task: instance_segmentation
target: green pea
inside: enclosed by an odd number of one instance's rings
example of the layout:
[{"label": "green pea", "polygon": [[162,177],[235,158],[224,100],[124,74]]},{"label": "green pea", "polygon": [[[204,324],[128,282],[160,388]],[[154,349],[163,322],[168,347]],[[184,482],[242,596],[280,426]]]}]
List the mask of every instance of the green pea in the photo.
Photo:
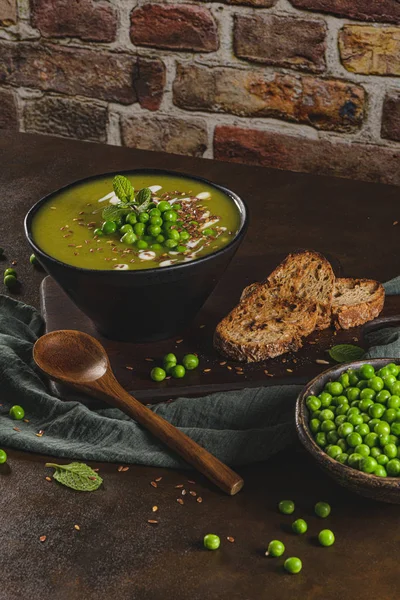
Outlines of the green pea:
[{"label": "green pea", "polygon": [[367,434],[364,439],[364,443],[368,445],[370,448],[379,446],[379,437],[377,433],[373,432]]},{"label": "green pea", "polygon": [[172,229],[168,231],[167,235],[167,239],[176,240],[177,242],[180,238],[180,235],[178,230],[174,229]]},{"label": "green pea", "polygon": [[360,395],[360,400],[368,398],[369,399],[374,400],[376,396],[376,392],[370,388],[369,387],[365,387],[367,388],[362,389]]},{"label": "green pea", "polygon": [[0,450],[0,464],[2,464],[6,463],[7,459],[7,455],[5,451],[1,449]]},{"label": "green pea", "polygon": [[374,475],[380,477],[385,477],[387,476],[387,472],[384,466],[379,465],[379,463],[375,469],[374,474]]},{"label": "green pea", "polygon": [[9,276],[7,275],[12,275],[17,278],[17,273],[15,269],[11,268],[7,268],[4,272],[4,277]]},{"label": "green pea", "polygon": [[149,223],[150,221],[150,225],[156,226],[160,227],[160,232],[161,230],[161,226],[163,222],[161,218],[159,217],[151,217]]},{"label": "green pea", "polygon": [[336,426],[333,420],[323,420],[321,424],[321,431],[325,433],[332,432],[330,431],[336,430]]},{"label": "green pea", "polygon": [[39,264],[38,263],[37,256],[36,258],[35,254],[31,254],[29,259],[30,263],[30,264],[35,265]]},{"label": "green pea", "polygon": [[373,366],[368,364],[365,364],[360,368],[358,373],[361,379],[366,380],[371,379],[375,374],[375,370]]},{"label": "green pea", "polygon": [[343,403],[336,407],[336,414],[339,415],[346,415],[349,409],[350,408],[348,404]]},{"label": "green pea", "polygon": [[25,416],[25,412],[23,408],[19,405],[15,405],[11,407],[9,411],[9,415],[12,419],[17,420],[22,420]]},{"label": "green pea", "polygon": [[388,390],[384,389],[383,389],[377,394],[376,399],[377,402],[385,405],[391,396],[390,392]]},{"label": "green pea", "polygon": [[217,550],[220,546],[220,539],[217,535],[213,534],[208,534],[204,537],[203,544],[204,542],[204,547],[209,550]]},{"label": "green pea", "polygon": [[181,232],[180,233],[180,237],[181,241],[188,241],[190,238],[190,234],[185,230]]},{"label": "green pea", "polygon": [[347,372],[349,376],[349,380],[350,386],[356,386],[359,380],[359,378],[356,371],[353,369],[349,369]]},{"label": "green pea", "polygon": [[369,446],[365,444],[359,444],[359,445],[355,447],[355,453],[359,454],[363,457],[366,457],[370,455],[371,450]]},{"label": "green pea", "polygon": [[346,422],[339,426],[338,431],[340,437],[345,438],[349,435],[354,431],[354,427],[351,423],[347,422]]},{"label": "green pea", "polygon": [[167,249],[173,249],[177,247],[178,243],[176,240],[172,239],[168,239],[165,241],[165,245]]},{"label": "green pea", "polygon": [[340,396],[336,396],[332,398],[332,400],[331,405],[336,407],[341,405],[344,404],[348,404],[349,402],[348,398],[346,396],[342,395]]},{"label": "green pea", "polygon": [[393,363],[389,363],[391,364],[387,365],[387,369],[389,369],[390,373],[396,377],[400,374],[400,366]]},{"label": "green pea", "polygon": [[389,436],[389,434],[382,434],[380,435],[379,436],[379,444],[381,448],[390,443]]},{"label": "green pea", "polygon": [[150,217],[153,218],[159,218],[161,215],[161,210],[158,208],[152,208],[149,212]]},{"label": "green pea", "polygon": [[369,426],[371,430],[374,430],[375,426],[382,421],[379,420],[381,419],[374,418],[369,421]]},{"label": "green pea", "polygon": [[393,423],[396,419],[397,415],[397,411],[394,409],[389,408],[383,413],[382,420],[388,423],[389,424]]},{"label": "green pea", "polygon": [[214,229],[210,228],[205,228],[202,232],[203,235],[207,237],[214,236],[215,234],[215,233]]},{"label": "green pea", "polygon": [[327,529],[323,530],[319,533],[318,538],[320,544],[325,547],[328,547],[333,545],[335,541],[335,537],[332,531]]},{"label": "green pea", "polygon": [[342,464],[347,464],[349,456],[347,453],[343,453],[337,457],[338,462],[340,462]]},{"label": "green pea", "polygon": [[355,386],[361,390],[362,390],[368,387],[368,382],[365,380],[360,380]]},{"label": "green pea", "polygon": [[369,432],[370,434],[370,428],[368,424],[363,422],[355,427],[355,431],[361,435],[363,437],[365,437]]},{"label": "green pea", "polygon": [[357,469],[359,469],[360,465],[360,463],[363,458],[362,456],[356,453],[353,453],[349,455],[347,463],[350,467]]},{"label": "green pea", "polygon": [[379,455],[374,457],[377,461],[378,465],[384,466],[389,462],[389,458],[384,454],[382,453]]},{"label": "green pea", "polygon": [[165,236],[161,234],[158,234],[156,238],[156,242],[162,244],[165,240]]},{"label": "green pea", "polygon": [[334,414],[332,410],[328,409],[323,409],[325,410],[322,410],[319,416],[319,418],[321,421],[328,420],[333,420],[334,418]]},{"label": "green pea", "polygon": [[176,222],[176,221],[178,217],[177,213],[173,210],[168,210],[163,213],[163,217],[164,221],[172,223]]},{"label": "green pea", "polygon": [[360,409],[358,407],[352,406],[348,411],[348,416],[355,415],[359,415],[360,413]]},{"label": "green pea", "polygon": [[400,424],[399,422],[395,422],[391,424],[390,429],[390,433],[392,433],[394,435],[399,436],[400,434]]},{"label": "green pea", "polygon": [[386,375],[383,379],[386,389],[387,387],[390,391],[392,386],[396,381],[396,377],[395,376],[390,374],[391,375]]},{"label": "green pea", "polygon": [[359,414],[353,414],[349,416],[348,417],[348,422],[350,422],[355,427],[362,424],[363,423],[363,419],[361,415]]},{"label": "green pea", "polygon": [[348,448],[347,442],[343,439],[341,437],[336,443],[342,450],[342,452],[347,452]]},{"label": "green pea", "polygon": [[157,207],[160,212],[160,213],[164,213],[165,211],[170,210],[171,206],[167,201],[162,201],[158,203]]},{"label": "green pea", "polygon": [[171,375],[172,369],[177,365],[173,362],[166,362],[163,367],[167,375]]},{"label": "green pea", "polygon": [[171,373],[172,377],[177,378],[183,378],[185,375],[185,371],[186,373],[185,366],[177,364],[179,365],[175,365],[171,370]]},{"label": "green pea", "polygon": [[342,452],[342,448],[341,450],[340,446],[336,445],[332,444],[327,451],[327,453],[331,458],[336,459]]},{"label": "green pea", "polygon": [[4,277],[4,283],[6,286],[6,287],[10,288],[14,287],[17,283],[17,278],[13,275],[8,275]]},{"label": "green pea", "polygon": [[391,391],[393,395],[400,395],[400,381],[396,381],[391,387]]},{"label": "green pea", "polygon": [[178,245],[176,248],[176,251],[182,253],[186,252],[187,249],[186,246],[182,245]]},{"label": "green pea", "polygon": [[338,428],[342,423],[346,422],[346,420],[347,418],[345,414],[339,414],[335,419],[335,423]]},{"label": "green pea", "polygon": [[368,380],[369,389],[370,388],[376,392],[383,390],[384,384],[382,378],[376,376]]},{"label": "green pea", "polygon": [[366,413],[362,413],[363,421],[364,423],[368,423],[368,425],[371,419],[370,416]]},{"label": "green pea", "polygon": [[362,439],[360,435],[358,433],[354,432],[353,432],[346,437],[346,441],[349,446],[353,448],[354,448],[360,444],[362,444]]},{"label": "green pea", "polygon": [[130,245],[134,244],[137,239],[137,237],[133,232],[128,232],[123,235],[120,241],[123,243]]},{"label": "green pea", "polygon": [[316,410],[318,411],[314,411],[313,416],[312,414],[313,418],[318,418],[318,420],[321,413],[321,410]]},{"label": "green pea", "polygon": [[139,223],[144,224],[145,224],[149,221],[150,217],[148,213],[144,212],[143,212],[139,214],[138,219]]},{"label": "green pea", "polygon": [[134,212],[130,212],[125,218],[126,223],[132,225],[132,226],[136,224],[137,222],[137,217],[135,213]]},{"label": "green pea", "polygon": [[267,557],[268,556],[275,557],[279,557],[283,555],[285,551],[285,547],[283,543],[281,541],[277,540],[273,540],[269,543],[267,552],[265,553]]},{"label": "green pea", "polygon": [[103,230],[99,228],[95,228],[93,232],[94,236],[99,237],[105,236],[104,235]]},{"label": "green pea", "polygon": [[[377,423],[374,428],[374,432],[378,434],[379,435],[386,434],[390,434],[391,430],[391,426],[387,423],[386,423],[382,421],[378,423]],[[396,423],[393,423],[392,426],[396,426]],[[395,431],[392,432],[396,435]]]},{"label": "green pea", "polygon": [[186,370],[193,370],[197,368],[199,364],[199,360],[197,356],[194,354],[188,354],[183,357],[182,362],[182,363]]},{"label": "green pea", "polygon": [[339,382],[329,382],[326,386],[326,391],[332,395],[333,396],[340,396],[343,392],[343,387],[341,383]]},{"label": "green pea", "polygon": [[151,371],[150,375],[152,380],[158,382],[160,382],[164,380],[166,376],[166,371],[163,369],[159,367],[154,367]]},{"label": "green pea", "polygon": [[399,444],[399,440],[398,436],[391,434],[389,436],[389,443],[394,443],[397,447]]},{"label": "green pea", "polygon": [[320,423],[319,419],[311,419],[310,424],[309,422],[310,428],[312,433],[317,434],[320,429],[321,421]]},{"label": "green pea", "polygon": [[370,454],[373,458],[377,459],[382,453],[381,449],[377,447],[372,447],[370,450]]},{"label": "green pea", "polygon": [[327,441],[326,434],[323,432],[321,431],[316,434],[315,439],[316,443],[322,448],[323,448],[327,445]]},{"label": "green pea", "polygon": [[144,234],[145,230],[145,224],[140,222],[139,223],[135,223],[133,226],[133,229],[134,233],[138,236],[142,236]]},{"label": "green pea", "polygon": [[339,377],[339,381],[343,388],[348,388],[350,385],[349,375],[348,373],[344,373]]},{"label": "green pea", "polygon": [[326,392],[323,392],[318,396],[321,402],[321,408],[328,408],[331,404],[332,399],[332,395]]},{"label": "green pea", "polygon": [[373,405],[369,407],[368,412],[371,417],[380,419],[385,411],[385,406],[381,404],[377,403],[374,403]]},{"label": "green pea", "polygon": [[397,458],[397,448],[395,444],[391,444],[389,443],[383,447],[383,451],[386,456],[390,459]]},{"label": "green pea", "polygon": [[377,466],[377,462],[373,457],[369,456],[363,458],[360,462],[360,470],[366,473],[371,474],[374,472]]},{"label": "green pea", "polygon": [[291,557],[287,559],[286,559],[284,563],[284,569],[288,572],[292,574],[296,574],[300,572],[302,569],[302,562],[299,558],[295,557]]},{"label": "green pea", "polygon": [[392,395],[389,399],[387,403],[388,410],[389,409],[394,409],[396,410],[400,408],[400,397],[395,395]]},{"label": "green pea", "polygon": [[341,438],[340,439],[339,435],[336,430],[335,430],[332,429],[327,432],[327,443],[335,445]]},{"label": "green pea", "polygon": [[296,519],[292,524],[292,529],[294,533],[301,535],[307,532],[308,526],[305,520],[301,519]]},{"label": "green pea", "polygon": [[116,232],[117,228],[117,224],[113,221],[105,221],[102,226],[102,230],[105,235],[109,235]]},{"label": "green pea", "polygon": [[388,461],[387,466],[386,464],[386,469],[389,476],[397,477],[400,473],[400,461],[396,458]]},{"label": "green pea", "polygon": [[283,500],[279,502],[278,507],[279,511],[283,514],[284,514],[288,515],[293,513],[295,509],[295,505],[293,501],[289,500]]},{"label": "green pea", "polygon": [[140,250],[144,250],[148,248],[148,242],[142,239],[136,241],[136,247]]},{"label": "green pea", "polygon": [[358,399],[360,395],[360,390],[356,387],[348,387],[345,392],[347,397],[349,401],[353,401]]},{"label": "green pea", "polygon": [[127,233],[133,233],[133,229],[132,225],[128,224],[124,224],[120,229],[120,232],[124,234]]},{"label": "green pea", "polygon": [[391,374],[391,370],[387,367],[389,366],[384,366],[386,367],[382,367],[377,373],[377,377],[378,376],[382,378],[383,378],[386,376]]},{"label": "green pea", "polygon": [[155,238],[161,233],[161,228],[158,226],[154,225],[150,225],[147,229],[147,233],[151,236]]}]

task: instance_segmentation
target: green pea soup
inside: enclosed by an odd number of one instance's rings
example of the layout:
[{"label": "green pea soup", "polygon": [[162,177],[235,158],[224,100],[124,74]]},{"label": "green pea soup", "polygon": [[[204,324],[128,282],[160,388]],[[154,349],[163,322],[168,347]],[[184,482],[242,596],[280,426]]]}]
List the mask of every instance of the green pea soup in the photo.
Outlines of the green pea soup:
[{"label": "green pea soup", "polygon": [[[45,253],[62,262],[81,268],[104,270],[133,270],[169,266],[194,260],[215,252],[230,243],[237,233],[240,225],[239,209],[231,198],[222,191],[203,182],[184,177],[165,174],[125,174],[135,189],[150,188],[152,192],[152,203],[145,218],[139,217],[145,222],[138,227],[139,215],[133,206],[130,213],[115,220],[116,226],[115,231],[108,233],[114,226],[104,226],[103,208],[118,203],[118,198],[113,193],[113,176],[109,175],[75,184],[55,194],[41,206],[33,218],[32,233],[34,241]],[[164,210],[168,201],[167,211],[152,216],[159,203]]]}]

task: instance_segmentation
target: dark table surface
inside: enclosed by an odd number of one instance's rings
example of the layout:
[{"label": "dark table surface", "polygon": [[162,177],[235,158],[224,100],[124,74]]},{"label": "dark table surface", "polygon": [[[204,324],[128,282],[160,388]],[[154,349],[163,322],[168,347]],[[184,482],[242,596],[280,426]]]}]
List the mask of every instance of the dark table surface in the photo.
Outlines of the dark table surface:
[{"label": "dark table surface", "polygon": [[[117,472],[117,465],[98,464],[106,484],[94,494],[79,494],[45,480],[44,457],[10,450],[8,466],[0,472],[1,507],[0,516],[0,599],[101,600],[115,596],[120,600],[202,599],[340,600],[344,598],[393,600],[400,588],[400,575],[397,558],[400,546],[399,507],[378,504],[347,493],[329,480],[298,447],[264,463],[239,469],[245,480],[245,489],[235,497],[225,497],[195,473],[131,466],[127,472]],[[392,225],[400,216],[398,188],[159,154],[39,136],[1,132],[0,137],[0,176],[2,211],[0,245],[5,248],[8,263],[15,259],[22,286],[19,299],[39,307],[39,287],[43,274],[29,266],[29,251],[23,232],[23,218],[28,208],[45,194],[76,179],[101,172],[139,167],[168,168],[205,177],[235,190],[248,201],[254,219],[267,216],[265,231],[253,226],[230,268],[238,271],[238,290],[248,281],[242,266],[251,263],[254,276],[262,278],[289,250],[312,247],[340,262],[345,275],[385,280],[399,274],[399,228]],[[295,577],[283,573],[281,559],[267,559],[263,554],[270,539],[281,539],[287,546],[287,556],[299,556],[303,561],[303,572]],[[278,514],[275,504],[283,498],[293,498],[298,508],[294,515],[308,519],[309,534],[296,538],[286,529],[293,519]],[[315,545],[315,535],[324,527],[333,528],[337,542],[326,550]],[[319,499],[332,503],[332,516],[323,522],[312,515],[312,506]],[[221,549],[213,553],[202,549],[202,537],[209,532],[218,533],[222,539]],[[181,483],[204,498],[201,504],[187,495],[183,507],[176,502],[179,491],[174,486]],[[159,506],[157,526],[147,524],[153,505]],[[157,489],[150,486],[151,479],[163,477]],[[236,538],[234,543],[227,542],[227,535]],[[43,544],[38,539],[44,535],[48,536]]]}]

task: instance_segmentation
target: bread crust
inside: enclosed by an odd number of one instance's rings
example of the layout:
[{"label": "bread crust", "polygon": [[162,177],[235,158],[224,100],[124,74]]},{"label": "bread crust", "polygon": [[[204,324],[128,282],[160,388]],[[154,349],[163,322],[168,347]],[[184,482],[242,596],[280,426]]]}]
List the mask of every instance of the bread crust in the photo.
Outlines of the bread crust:
[{"label": "bread crust", "polygon": [[372,287],[372,293],[370,299],[351,305],[336,304],[334,296],[332,307],[332,321],[336,329],[349,329],[353,327],[361,325],[376,318],[381,312],[383,308],[385,299],[385,291],[383,287],[380,283],[373,280],[365,279],[358,279],[342,278],[337,280],[336,287],[347,286],[345,285],[362,287],[366,289]]}]

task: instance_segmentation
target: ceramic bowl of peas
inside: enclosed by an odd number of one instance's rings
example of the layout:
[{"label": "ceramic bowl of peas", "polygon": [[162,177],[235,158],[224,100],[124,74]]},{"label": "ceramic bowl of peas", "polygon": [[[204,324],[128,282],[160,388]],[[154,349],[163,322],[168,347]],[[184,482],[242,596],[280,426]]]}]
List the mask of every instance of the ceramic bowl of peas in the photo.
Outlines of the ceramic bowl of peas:
[{"label": "ceramic bowl of peas", "polygon": [[314,379],[306,386],[297,399],[296,412],[296,427],[301,442],[318,463],[320,467],[341,485],[364,496],[386,502],[400,504],[400,359],[373,359],[339,365],[329,369]]}]

